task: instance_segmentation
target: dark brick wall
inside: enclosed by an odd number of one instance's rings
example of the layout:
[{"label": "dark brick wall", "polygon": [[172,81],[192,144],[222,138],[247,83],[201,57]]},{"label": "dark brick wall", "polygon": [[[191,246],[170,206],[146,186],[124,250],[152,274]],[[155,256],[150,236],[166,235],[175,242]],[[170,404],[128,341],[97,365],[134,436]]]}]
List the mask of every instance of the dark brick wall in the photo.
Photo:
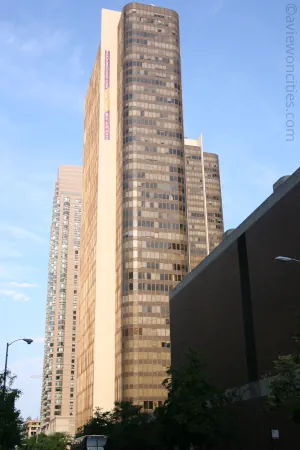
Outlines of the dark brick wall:
[{"label": "dark brick wall", "polygon": [[[296,328],[296,317],[300,310],[300,264],[275,263],[273,258],[279,255],[294,257],[300,259],[300,182],[294,188],[256,222],[251,225],[245,233],[180,291],[170,300],[171,328],[171,345],[172,367],[178,367],[184,360],[186,352],[190,347],[199,351],[206,357],[208,371],[217,385],[224,388],[239,386],[258,379],[273,368],[273,362],[279,355],[293,352],[294,348],[292,337]],[[274,415],[267,414],[263,407],[263,398],[244,402],[238,426],[242,438],[240,448],[257,450],[268,448],[281,449],[300,448],[300,433],[287,418],[288,414]],[[281,441],[271,443],[270,436],[270,428],[281,429]]]},{"label": "dark brick wall", "polygon": [[[228,442],[223,442],[212,450],[298,450],[300,447],[300,438],[299,427],[290,420],[288,411],[274,413],[266,410],[264,400],[261,398],[241,403],[237,406],[235,405],[231,412],[230,419],[228,414],[224,424],[230,425],[230,430],[232,434],[231,438],[228,438]],[[279,440],[271,440],[271,430],[279,430]]]},{"label": "dark brick wall", "polygon": [[300,264],[274,263],[274,257],[280,255],[300,258],[300,185],[298,185],[260,220],[250,228],[246,235],[251,289],[258,368],[259,375],[272,368],[272,361],[277,358],[278,354],[286,354],[292,351],[293,347],[291,338],[296,329],[296,317],[300,310]]},{"label": "dark brick wall", "polygon": [[240,300],[240,285],[236,244],[233,244],[223,255],[204,271],[201,277],[196,278],[175,298],[171,302],[171,344],[172,366],[178,366],[183,362],[186,352],[189,348],[198,349],[206,358],[209,370],[215,382],[224,387],[247,383],[247,375],[244,342],[244,335],[242,315],[242,306]]},{"label": "dark brick wall", "polygon": [[300,258],[300,183],[284,197],[258,221],[253,224],[245,233],[217,258],[211,263],[170,301],[172,364],[175,367],[182,363],[188,348],[194,348],[203,353],[208,363],[208,368],[214,379],[222,386],[243,385],[249,381],[249,372],[254,362],[248,359],[248,369],[246,353],[252,352],[257,364],[257,377],[271,369],[273,360],[280,354],[291,352],[293,348],[292,338],[296,325],[296,316],[300,309],[300,264],[274,263],[274,257],[280,255]]}]

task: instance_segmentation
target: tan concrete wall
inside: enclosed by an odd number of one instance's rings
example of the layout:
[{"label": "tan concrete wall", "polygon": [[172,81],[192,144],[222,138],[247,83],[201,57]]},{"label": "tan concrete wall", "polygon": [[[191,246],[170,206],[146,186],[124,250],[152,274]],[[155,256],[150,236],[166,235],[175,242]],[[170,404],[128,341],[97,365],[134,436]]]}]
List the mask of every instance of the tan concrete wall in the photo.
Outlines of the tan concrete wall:
[{"label": "tan concrete wall", "polygon": [[[116,175],[117,115],[117,78],[118,38],[118,25],[122,13],[108,10],[102,10],[101,47],[100,103],[100,121],[98,183],[98,203],[97,238],[96,259],[97,257],[96,276],[97,281],[96,289],[94,372],[93,406],[102,408],[106,410],[112,408],[114,403],[115,346],[115,312],[116,268],[115,258],[116,250]],[[105,130],[104,115],[107,108],[107,94],[109,98],[110,126],[109,139],[105,139]],[[109,65],[109,93],[105,92],[105,60],[106,52],[110,52]]]},{"label": "tan concrete wall", "polygon": [[80,427],[91,417],[93,410],[92,394],[94,381],[93,376],[94,345],[95,311],[96,259],[95,251],[97,236],[97,201],[99,137],[99,115],[100,83],[100,50],[99,48],[96,58],[85,101],[84,138],[83,173],[83,205],[80,262],[81,266],[80,277],[81,283],[77,314],[78,318],[77,327],[77,348],[76,411],[76,428]]},{"label": "tan concrete wall", "polygon": [[67,432],[69,434],[73,436],[75,435],[75,417],[66,417],[60,416],[62,417],[56,417],[51,420],[49,424],[49,426],[47,430],[47,435],[54,433],[59,433],[57,432],[63,433]]},{"label": "tan concrete wall", "polygon": [[[85,424],[92,415],[95,407],[109,409],[113,407],[114,397],[115,287],[115,250],[116,228],[116,140],[117,118],[117,29],[121,13],[102,9],[101,41],[86,97],[85,108],[83,187],[83,213],[81,255],[81,294],[79,302],[78,339],[78,359],[76,428]],[[110,54],[109,89],[105,89],[105,54],[108,50]],[[110,135],[105,137],[104,115],[108,110],[110,115]]]}]

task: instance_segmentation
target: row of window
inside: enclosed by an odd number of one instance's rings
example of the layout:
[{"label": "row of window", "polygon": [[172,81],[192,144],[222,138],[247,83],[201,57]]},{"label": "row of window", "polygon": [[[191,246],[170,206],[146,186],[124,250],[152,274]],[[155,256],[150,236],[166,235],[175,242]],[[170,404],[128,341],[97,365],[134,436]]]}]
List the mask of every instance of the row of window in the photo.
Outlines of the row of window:
[{"label": "row of window", "polygon": [[168,292],[172,291],[174,287],[173,285],[151,283],[127,283],[125,282],[123,286],[123,293],[127,292],[128,290],[131,291],[157,291]]},{"label": "row of window", "polygon": [[[146,174],[145,172],[134,170],[127,170],[127,171],[123,173],[123,178],[124,182],[128,179],[136,179],[151,178],[155,176],[152,174]],[[183,185],[184,181],[184,178],[180,176],[172,175],[168,176],[155,174],[157,179],[158,178],[167,181],[182,183]]]},{"label": "row of window", "polygon": [[129,38],[133,36],[144,37],[156,38],[157,34],[156,34],[149,32],[142,31],[140,30],[132,29],[130,30],[125,32],[124,35],[125,38]]},{"label": "row of window", "polygon": [[[148,46],[154,48],[159,48],[179,52],[178,45],[178,37],[177,39],[175,35],[169,33],[167,34],[161,34],[159,39],[150,40],[137,38],[128,38],[124,40],[125,44],[125,47],[128,47],[128,45],[136,44]],[[160,31],[157,32],[161,33]]]},{"label": "row of window", "polygon": [[[139,108],[143,109],[153,109],[157,111],[170,111],[174,112],[174,113],[178,111],[178,103],[170,101],[161,101],[159,105],[156,101],[156,96],[157,98],[160,93],[159,98],[165,97],[168,98],[174,95],[174,91],[169,89],[154,88],[150,88],[146,86],[142,85],[135,85],[136,95],[133,101],[131,100],[123,106],[123,110],[140,107]],[[130,85],[126,87],[128,92],[133,87]],[[156,95],[151,95],[155,93]]]},{"label": "row of window", "polygon": [[164,273],[136,272],[137,273],[129,272],[128,275],[128,279],[134,279],[134,278],[138,279],[159,280],[164,281],[162,280],[169,281],[182,281],[183,277],[182,275]]},{"label": "row of window", "polygon": [[[177,21],[177,17],[172,15],[168,15],[151,11],[148,5],[144,5],[146,6],[142,9],[133,8],[129,9],[128,9],[124,12],[124,16],[130,15],[133,14],[153,17],[160,18],[167,18],[171,20],[172,21]],[[152,6],[154,5],[149,5]]]},{"label": "row of window", "polygon": [[[146,147],[141,146],[137,145],[135,149],[130,146],[130,152],[128,147],[123,154],[123,167],[129,167],[126,165],[130,162],[134,162],[134,166],[131,168],[144,168],[148,170],[150,168],[156,171],[162,167],[160,166],[164,166],[176,163],[182,168],[183,162],[179,155],[173,156],[169,156],[169,152],[166,148]],[[145,156],[145,151],[155,152],[157,150],[160,154],[154,153],[156,154],[148,153]],[[147,160],[147,165],[140,166],[140,164],[145,162]],[[151,166],[148,166],[150,162]],[[156,163],[156,166],[153,164]],[[174,186],[171,187],[174,188]]]},{"label": "row of window", "polygon": [[[123,168],[123,172],[128,172],[133,170],[134,169],[151,170],[157,172],[168,172],[173,173],[184,174],[184,168],[180,166],[182,165],[171,166],[163,164],[155,165],[154,162],[150,158],[149,161],[146,157],[146,161],[141,157],[142,162],[139,160],[131,160],[131,158],[128,162],[124,162]],[[174,162],[171,158],[172,163],[174,164],[175,160]],[[179,165],[181,161],[178,161]]]},{"label": "row of window", "polygon": [[[131,67],[141,67],[145,69],[156,70],[163,70],[168,72],[169,73],[175,73],[180,76],[180,65],[170,66],[165,65],[148,63],[139,61],[125,61],[123,65],[124,70],[125,70]],[[125,96],[124,100],[129,98]]]},{"label": "row of window", "polygon": [[172,230],[179,230],[183,232],[186,232],[186,225],[184,224],[179,223],[161,222],[155,222],[156,226],[155,226],[153,221],[130,220],[127,220],[123,221],[123,228],[141,227],[156,228]]},{"label": "row of window", "polygon": [[149,191],[151,192],[146,191],[142,191],[141,193],[141,197],[146,198],[160,199],[174,201],[174,200],[177,201],[179,200],[180,202],[185,200],[185,197],[182,195],[173,194],[167,193],[160,193]]},{"label": "row of window", "polygon": [[[153,209],[157,210],[158,209],[174,211],[180,211],[184,212],[185,210],[185,206],[181,204],[175,203],[163,203],[139,201],[136,203],[137,202],[132,200],[130,201],[126,201],[123,203],[123,207],[126,208],[132,208],[136,206],[141,207],[144,209]],[[138,216],[151,217],[158,217],[158,213],[147,211],[143,210],[145,211],[138,211],[137,214]],[[127,212],[131,211],[132,210],[128,210],[123,213],[127,216],[128,216]],[[135,214],[136,216],[136,211]]]},{"label": "row of window", "polygon": [[161,242],[155,241],[147,241],[146,244],[146,248],[162,248],[166,249],[182,251],[186,251],[187,249],[187,245],[185,244],[181,244],[174,242],[165,242],[159,241]]},{"label": "row of window", "polygon": [[[144,133],[138,136],[133,138],[132,140],[123,138],[124,151],[126,151],[126,146],[128,142],[133,141],[145,142],[148,143],[150,139],[152,144],[167,145],[178,145],[178,140],[174,140],[169,138],[157,138],[153,137],[153,133],[151,129],[145,128],[141,129],[137,129],[141,133]],[[128,133],[134,133],[137,131],[136,127],[132,127],[125,131]],[[148,138],[148,134],[152,134],[151,139],[149,136]]]},{"label": "row of window", "polygon": [[[145,68],[146,62],[145,65],[141,68],[129,68],[125,70],[124,75],[126,77],[133,75],[135,76],[140,75],[149,76],[152,80],[154,77],[161,78],[165,78],[167,83],[165,86],[171,88],[174,86],[170,82],[175,80],[178,81],[180,76],[176,75],[173,75],[174,71],[167,70],[167,66],[163,66],[156,68]],[[157,92],[156,89],[150,88],[150,91],[147,87],[150,93]],[[178,84],[174,84],[175,89],[180,89],[180,86]]]},{"label": "row of window", "polygon": [[[136,83],[149,84],[159,86],[163,86],[167,87],[168,86],[167,82],[161,80],[157,80],[149,78],[129,77],[129,76],[125,79],[125,83],[128,85],[130,83]],[[170,86],[168,87],[172,87],[174,86]]]},{"label": "row of window", "polygon": [[[142,122],[135,122],[138,124],[143,124],[155,126],[157,125],[160,126],[161,122],[153,120],[153,119],[158,118],[168,119],[170,121],[180,122],[181,124],[181,117],[176,114],[169,114],[165,112],[150,111],[146,111],[137,109],[133,109],[129,110],[126,110],[125,115],[125,117],[147,117],[151,119],[152,119],[150,123],[149,119],[148,122],[143,122],[143,121],[148,119],[136,119],[138,120],[142,120]],[[167,123],[167,127],[171,126],[175,127],[171,123]],[[163,121],[162,125],[163,127],[165,123]]]},{"label": "row of window", "polygon": [[170,335],[170,331],[168,329],[164,328],[151,327],[147,328],[140,328],[126,327],[122,329],[122,335],[123,337],[142,336],[168,336]]},{"label": "row of window", "polygon": [[[165,122],[157,121],[153,118],[145,119],[143,119],[135,117],[129,117],[127,112],[128,119],[124,120],[124,126],[129,127],[127,126],[138,125],[144,125],[152,127],[158,127],[163,126],[166,128],[174,129],[174,127],[179,127],[181,126],[176,123],[176,124],[169,122]],[[167,114],[161,113],[149,113],[149,116],[166,116],[164,117],[169,119],[168,120],[177,122],[180,124],[181,122],[181,117],[175,117],[177,116],[170,117],[169,118]],[[166,129],[157,134],[161,135],[165,135],[164,134],[160,134],[163,132],[167,133]],[[143,115],[144,117],[144,111],[140,111],[142,117]],[[169,135],[172,137],[176,137],[178,136]],[[169,134],[165,134],[167,137],[168,135]],[[160,130],[155,130],[158,131]]]},{"label": "row of window", "polygon": [[[161,96],[156,96],[139,94],[135,94],[136,98],[141,101],[145,101],[149,102],[150,101],[162,103],[166,103],[172,105],[176,105],[180,106],[181,105],[181,101],[176,98]],[[125,109],[127,107],[139,106],[140,103],[132,102],[127,104],[129,106],[125,105]],[[128,96],[130,95],[129,93]]]},{"label": "row of window", "polygon": [[170,59],[169,57],[163,56],[165,57],[161,56],[149,55],[151,54],[146,55],[138,54],[139,55],[134,55],[136,56],[132,59],[139,59],[149,61],[162,62],[168,64],[172,64],[177,65],[179,64],[179,60],[177,59]]}]

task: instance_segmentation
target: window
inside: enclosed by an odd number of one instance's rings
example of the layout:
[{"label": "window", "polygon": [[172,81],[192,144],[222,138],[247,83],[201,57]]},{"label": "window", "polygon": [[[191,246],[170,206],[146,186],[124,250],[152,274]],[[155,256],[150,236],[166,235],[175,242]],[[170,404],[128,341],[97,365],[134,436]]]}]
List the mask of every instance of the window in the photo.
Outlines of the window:
[{"label": "window", "polygon": [[153,408],[153,401],[144,401],[144,409],[147,410],[152,410]]},{"label": "window", "polygon": [[161,345],[163,348],[170,348],[170,343],[168,342],[162,342]]}]

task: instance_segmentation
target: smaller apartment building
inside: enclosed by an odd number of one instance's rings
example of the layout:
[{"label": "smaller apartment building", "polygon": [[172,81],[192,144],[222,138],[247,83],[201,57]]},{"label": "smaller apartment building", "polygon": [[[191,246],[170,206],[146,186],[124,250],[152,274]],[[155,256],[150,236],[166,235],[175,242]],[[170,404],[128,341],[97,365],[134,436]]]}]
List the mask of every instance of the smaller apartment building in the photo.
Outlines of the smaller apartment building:
[{"label": "smaller apartment building", "polygon": [[26,436],[30,438],[31,437],[36,435],[40,433],[40,420],[36,419],[37,420],[32,420],[30,419],[25,422]]}]

